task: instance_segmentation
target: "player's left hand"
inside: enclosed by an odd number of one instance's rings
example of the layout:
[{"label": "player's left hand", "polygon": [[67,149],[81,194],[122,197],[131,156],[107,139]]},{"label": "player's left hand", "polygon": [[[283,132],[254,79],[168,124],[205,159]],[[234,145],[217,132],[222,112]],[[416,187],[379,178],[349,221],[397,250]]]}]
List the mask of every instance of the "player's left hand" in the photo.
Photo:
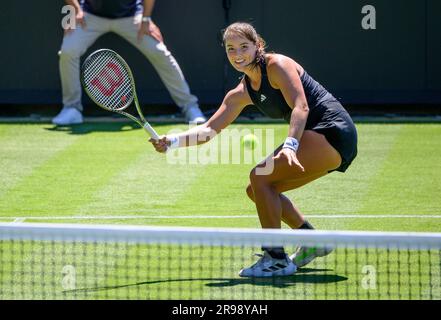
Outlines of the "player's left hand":
[{"label": "player's left hand", "polygon": [[163,38],[160,30],[158,26],[151,20],[146,22],[142,22],[138,31],[138,42],[141,42],[143,36],[146,35],[150,36],[157,40],[159,42],[163,42]]},{"label": "player's left hand", "polygon": [[[82,29],[86,29],[85,14],[83,10],[81,9],[77,11],[75,18],[76,22],[76,25],[79,25]],[[72,33],[74,29],[64,29],[64,35],[68,35]]]},{"label": "player's left hand", "polygon": [[277,155],[273,157],[273,160],[284,159],[286,159],[288,163],[289,166],[297,166],[303,173],[305,170],[304,168],[298,159],[295,151],[292,150],[288,148],[282,148]]}]

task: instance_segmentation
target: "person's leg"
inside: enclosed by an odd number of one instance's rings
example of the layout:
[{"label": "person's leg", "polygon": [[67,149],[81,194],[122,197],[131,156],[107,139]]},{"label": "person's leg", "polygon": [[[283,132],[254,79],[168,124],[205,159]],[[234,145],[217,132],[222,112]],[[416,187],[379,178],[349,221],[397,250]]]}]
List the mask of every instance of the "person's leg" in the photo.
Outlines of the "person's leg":
[{"label": "person's leg", "polygon": [[[322,247],[316,247],[298,246],[290,257],[290,258],[298,268],[302,267],[309,263],[317,257],[322,257],[327,255],[332,252],[332,248]],[[288,198],[281,194],[280,196],[283,197],[286,203],[282,215],[282,220],[292,228],[295,229],[305,229],[310,230],[314,229],[310,223],[304,219],[303,215],[300,212]],[[281,192],[298,188],[322,176],[321,174],[316,177],[310,177],[307,179],[302,179],[302,178],[280,183],[276,188]]]},{"label": "person's leg", "polygon": [[[109,30],[109,20],[91,15],[87,13],[85,18],[86,24],[86,28],[79,27],[64,36],[61,48],[59,52],[59,69],[62,88],[63,110],[65,111],[73,107],[81,113],[83,109],[81,102],[81,93],[82,95],[80,79],[80,58],[86,51],[96,40],[100,36]],[[54,118],[56,123],[58,119],[60,115]]]},{"label": "person's leg", "polygon": [[185,113],[190,114],[192,110],[194,114],[189,121],[198,120],[197,122],[204,122],[205,118],[200,111],[197,97],[191,94],[189,86],[178,63],[163,42],[158,42],[155,38],[145,35],[140,42],[137,38],[137,34],[140,20],[138,16],[137,17],[118,19],[113,21],[112,27],[112,31],[124,38],[137,48],[150,62],[157,72],[177,106]]},{"label": "person's leg", "polygon": [[339,154],[329,143],[324,136],[313,131],[305,130],[300,143],[300,147],[297,153],[297,157],[305,170],[303,171],[296,167],[290,167],[286,159],[271,160],[271,156],[265,161],[274,161],[274,169],[271,174],[263,175],[257,174],[256,168],[252,170],[250,177],[251,187],[254,195],[254,199],[259,216],[260,221],[263,228],[280,228],[282,216],[283,208],[285,208],[284,219],[290,222],[290,226],[298,227],[298,224],[304,220],[294,206],[290,206],[287,202],[287,198],[279,197],[282,192],[297,188],[327,174],[328,171],[335,169],[341,164],[341,158]]},{"label": "person's leg", "polygon": [[[288,224],[291,228],[299,228],[312,229],[311,225],[305,221],[303,216],[287,197],[280,193],[298,188],[312,181],[325,175],[331,170],[336,169],[341,163],[341,156],[329,143],[324,136],[313,131],[307,130],[303,134],[297,156],[305,170],[302,171],[296,167],[290,167],[285,159],[281,159],[275,160],[273,173],[266,175],[256,175],[257,170],[253,170],[250,176],[251,181],[250,186],[251,190],[247,189],[247,193],[256,204],[261,224],[263,228],[280,228],[281,220]],[[298,268],[310,262],[316,257],[328,254],[331,250],[324,248],[315,248],[301,247],[290,257]],[[279,257],[285,254],[284,248],[261,248],[272,256]],[[265,161],[272,161],[272,154]],[[275,152],[275,154],[280,150],[280,146]],[[261,165],[266,165],[264,161]]]},{"label": "person's leg", "polygon": [[[292,202],[289,198],[282,194],[281,192],[298,188],[314,180],[323,176],[323,173],[318,173],[317,175],[313,175],[303,178],[295,179],[285,183],[277,184],[275,189],[280,192],[279,197],[281,202],[282,210],[281,218],[283,222],[284,222],[292,228],[295,229],[300,228],[305,222],[304,216],[299,210]],[[250,182],[246,189],[246,192],[249,198],[254,202],[254,192]]]},{"label": "person's leg", "polygon": [[[309,224],[305,222],[303,216],[287,197],[280,193],[300,187],[326,174],[340,165],[341,159],[339,154],[327,141],[325,137],[312,131],[306,130],[303,134],[297,156],[305,171],[289,166],[285,159],[275,160],[272,173],[265,175],[259,175],[255,167],[250,175],[250,184],[247,190],[248,196],[255,202],[262,228],[280,228],[282,219],[293,228],[305,227],[310,228]],[[297,270],[295,256],[288,258],[283,247],[262,247],[264,253],[261,259],[251,267],[242,269],[239,274],[243,276],[259,276],[278,273],[282,275],[289,275]],[[302,256],[302,262],[309,262],[319,255],[315,253],[306,257],[308,261]],[[268,167],[266,161],[272,161],[272,154],[267,159],[257,166]],[[268,270],[278,267],[274,273]],[[277,155],[280,147],[274,151]]]}]

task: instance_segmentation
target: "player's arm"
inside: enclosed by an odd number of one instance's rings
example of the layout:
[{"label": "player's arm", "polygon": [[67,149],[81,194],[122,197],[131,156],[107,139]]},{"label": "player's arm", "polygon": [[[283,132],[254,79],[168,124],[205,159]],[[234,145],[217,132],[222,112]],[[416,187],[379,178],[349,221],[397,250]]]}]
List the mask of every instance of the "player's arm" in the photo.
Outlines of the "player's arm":
[{"label": "player's arm", "polygon": [[268,69],[271,83],[279,89],[280,89],[287,103],[292,109],[288,136],[293,137],[300,141],[302,136],[309,112],[309,109],[307,101],[303,88],[300,77],[297,70],[296,63],[292,60],[284,56],[280,56],[272,60],[272,64],[269,64]]},{"label": "player's arm", "polygon": [[155,0],[143,0],[143,20],[141,23],[138,33],[138,41],[142,40],[143,35],[147,35],[152,37],[158,41],[163,43],[163,37],[159,28],[153,21],[151,18],[155,4]]},{"label": "player's arm", "polygon": [[288,134],[288,138],[285,141],[284,147],[276,157],[287,157],[288,161],[290,165],[295,164],[300,167],[303,172],[303,167],[297,159],[296,152],[304,130],[309,113],[309,109],[306,97],[303,88],[300,77],[297,70],[297,64],[290,58],[283,56],[275,56],[268,65],[268,72],[271,83],[277,88],[280,89],[287,103],[292,109]]},{"label": "player's arm", "polygon": [[[75,9],[75,15],[76,23],[80,25],[83,28],[87,27],[86,26],[84,18],[84,13],[80,4],[78,0],[65,0],[65,3],[74,7]],[[65,29],[65,34],[71,33],[72,29]]]},{"label": "player's arm", "polygon": [[226,94],[221,105],[214,115],[203,124],[189,130],[179,135],[180,147],[203,144],[203,143],[207,142],[219,133],[236,119],[244,108],[247,105],[251,103],[251,101],[248,97],[248,95],[245,91],[244,84],[241,82],[237,87]]},{"label": "player's arm", "polygon": [[155,0],[144,0],[143,3],[143,16],[147,17],[151,17],[155,3]]},{"label": "player's arm", "polygon": [[77,12],[82,9],[81,8],[81,7],[78,0],[65,0],[65,3],[74,7]]},{"label": "player's arm", "polygon": [[241,82],[238,86],[227,93],[222,102],[219,108],[214,115],[203,124],[197,126],[180,134],[167,136],[157,142],[151,141],[158,152],[166,152],[163,143],[169,146],[172,144],[177,147],[184,147],[203,144],[207,142],[213,138],[236,119],[244,108],[248,105],[252,103],[247,92],[243,82]]}]

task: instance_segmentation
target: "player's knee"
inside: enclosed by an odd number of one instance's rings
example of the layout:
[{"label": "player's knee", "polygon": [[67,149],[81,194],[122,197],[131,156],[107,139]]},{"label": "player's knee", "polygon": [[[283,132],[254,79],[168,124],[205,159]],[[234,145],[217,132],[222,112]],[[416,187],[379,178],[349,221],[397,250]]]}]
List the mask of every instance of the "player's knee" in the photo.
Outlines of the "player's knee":
[{"label": "player's knee", "polygon": [[254,192],[252,187],[251,184],[248,184],[248,185],[246,189],[247,196],[253,201],[254,201]]},{"label": "player's knee", "polygon": [[60,59],[68,59],[66,60],[73,59],[79,59],[83,53],[81,49],[75,46],[68,45],[70,46],[63,46],[59,52],[58,53]]},{"label": "player's knee", "polygon": [[259,173],[258,169],[257,168],[253,168],[255,169],[252,169],[249,176],[250,182],[252,187],[256,187],[266,185],[268,185],[268,182],[265,175]]}]

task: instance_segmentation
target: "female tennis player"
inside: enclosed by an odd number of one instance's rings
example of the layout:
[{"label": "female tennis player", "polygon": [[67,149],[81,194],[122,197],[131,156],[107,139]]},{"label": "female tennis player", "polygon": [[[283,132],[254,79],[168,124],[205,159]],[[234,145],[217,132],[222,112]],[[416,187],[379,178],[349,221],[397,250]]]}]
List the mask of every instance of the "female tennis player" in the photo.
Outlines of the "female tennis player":
[{"label": "female tennis player", "polygon": [[[257,33],[253,26],[247,23],[237,22],[228,26],[223,35],[223,41],[229,61],[234,68],[244,74],[238,86],[227,93],[221,105],[214,115],[205,123],[176,136],[164,136],[158,141],[150,140],[158,152],[165,152],[167,148],[176,146],[183,147],[206,142],[236,119],[245,106],[253,104],[263,113],[272,118],[283,118],[289,123],[288,134],[284,143],[251,171],[249,184],[246,189],[247,195],[255,203],[262,228],[281,228],[282,221],[295,229],[313,229],[293,203],[281,193],[300,187],[333,171],[344,172],[357,155],[357,131],[350,116],[338,100],[308,74],[300,64],[285,55],[265,52],[265,42]],[[301,247],[289,258],[283,248],[262,248],[263,252],[258,261],[250,267],[241,270],[238,275],[246,277],[264,277],[290,275],[316,257],[328,254],[330,250]],[[259,174],[259,168],[268,165],[267,161],[273,161],[273,171],[268,174]]]}]

